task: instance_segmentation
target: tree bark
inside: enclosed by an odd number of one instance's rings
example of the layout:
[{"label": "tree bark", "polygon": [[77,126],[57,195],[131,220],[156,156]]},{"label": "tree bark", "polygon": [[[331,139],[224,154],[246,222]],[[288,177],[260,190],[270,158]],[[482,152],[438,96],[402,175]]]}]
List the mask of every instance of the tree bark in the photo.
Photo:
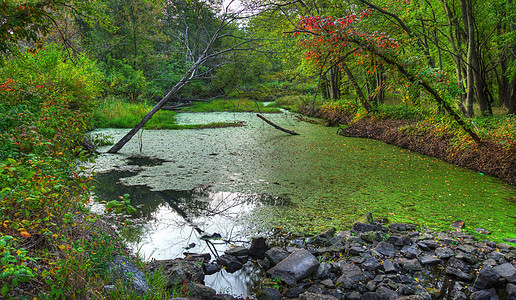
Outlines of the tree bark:
[{"label": "tree bark", "polygon": [[288,130],[281,127],[275,124],[264,117],[262,115],[258,114],[257,113],[257,117],[258,117],[263,120],[268,124],[281,131],[288,133],[292,135],[299,135],[299,134],[293,131]]},{"label": "tree bark", "polygon": [[349,68],[347,64],[343,61],[341,63],[343,68],[351,83],[355,89],[359,98],[360,101],[368,113],[372,110],[371,106],[368,101],[358,83],[355,77]]}]

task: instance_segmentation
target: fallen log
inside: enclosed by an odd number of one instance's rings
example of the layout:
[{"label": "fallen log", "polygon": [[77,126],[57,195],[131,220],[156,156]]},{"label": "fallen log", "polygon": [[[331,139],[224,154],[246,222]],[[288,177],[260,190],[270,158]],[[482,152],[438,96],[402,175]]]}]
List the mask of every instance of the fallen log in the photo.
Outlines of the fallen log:
[{"label": "fallen log", "polygon": [[275,124],[264,117],[262,115],[258,114],[256,115],[270,125],[277,129],[290,134],[293,135],[299,135],[299,134],[293,131],[288,130],[281,127]]},{"label": "fallen log", "polygon": [[312,124],[320,125],[324,125],[324,124],[318,121],[306,118],[296,115],[295,117],[299,120],[302,121]]}]

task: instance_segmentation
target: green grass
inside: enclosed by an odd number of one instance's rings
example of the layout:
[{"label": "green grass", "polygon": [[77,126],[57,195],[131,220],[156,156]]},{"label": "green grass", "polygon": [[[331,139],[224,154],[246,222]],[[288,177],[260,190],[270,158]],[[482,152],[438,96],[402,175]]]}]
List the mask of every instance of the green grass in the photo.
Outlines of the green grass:
[{"label": "green grass", "polygon": [[[100,101],[98,108],[93,117],[93,128],[133,128],[152,108],[154,104],[148,103],[132,103],[116,98],[107,98]],[[177,124],[175,118],[176,112],[160,110],[149,120],[145,126],[146,129],[192,129],[215,128],[243,126],[241,122],[232,122],[226,123],[224,122],[204,124],[182,125]]]},{"label": "green grass", "polygon": [[278,108],[271,106],[264,106],[262,102],[256,102],[252,100],[246,99],[235,99],[231,100],[225,99],[216,99],[209,102],[197,102],[193,105],[184,109],[181,111],[196,112],[253,112],[272,113],[279,112]]}]

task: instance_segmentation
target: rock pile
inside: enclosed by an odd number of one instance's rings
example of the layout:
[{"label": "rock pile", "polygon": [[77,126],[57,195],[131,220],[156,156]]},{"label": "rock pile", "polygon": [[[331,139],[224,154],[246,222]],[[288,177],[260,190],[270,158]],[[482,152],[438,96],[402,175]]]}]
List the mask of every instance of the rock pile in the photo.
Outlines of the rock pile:
[{"label": "rock pile", "polygon": [[256,294],[257,300],[268,299],[405,299],[416,300],[447,299],[462,300],[501,299],[516,300],[516,249],[506,244],[487,241],[480,242],[474,237],[457,227],[455,231],[433,232],[428,230],[418,231],[410,224],[391,224],[387,227],[374,222],[370,223],[355,223],[350,231],[337,232],[333,229],[314,237],[294,239],[287,246],[269,248],[264,238],[253,239],[250,247],[233,247],[210,263],[209,254],[191,255],[183,260],[154,262],[148,265],[150,270],[160,267],[166,270],[171,286],[188,282],[194,282],[189,285],[190,299],[236,299],[230,295],[217,295],[213,289],[202,285],[204,274],[212,274],[224,268],[229,272],[235,272],[247,263],[256,263],[265,270],[269,279]]}]

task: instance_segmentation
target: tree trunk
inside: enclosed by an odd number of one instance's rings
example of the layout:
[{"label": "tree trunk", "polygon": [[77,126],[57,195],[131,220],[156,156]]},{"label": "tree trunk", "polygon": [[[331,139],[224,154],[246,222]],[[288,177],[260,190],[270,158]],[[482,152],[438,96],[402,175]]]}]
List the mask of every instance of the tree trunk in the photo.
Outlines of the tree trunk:
[{"label": "tree trunk", "polygon": [[334,65],[334,66],[330,68],[329,94],[331,100],[336,100],[340,99],[340,71],[338,65]]},{"label": "tree trunk", "polygon": [[358,83],[355,77],[349,68],[347,64],[343,61],[342,60],[341,64],[349,79],[356,91],[360,101],[367,112],[371,112],[371,106],[368,101]]},{"label": "tree trunk", "polygon": [[474,99],[474,93],[475,91],[474,86],[473,63],[473,59],[475,52],[475,41],[474,28],[472,24],[470,24],[470,19],[469,15],[470,11],[468,7],[472,0],[460,0],[464,26],[466,30],[467,34],[467,62],[466,71],[467,75],[466,84],[466,105],[467,117],[473,117],[474,115],[473,105]]}]

